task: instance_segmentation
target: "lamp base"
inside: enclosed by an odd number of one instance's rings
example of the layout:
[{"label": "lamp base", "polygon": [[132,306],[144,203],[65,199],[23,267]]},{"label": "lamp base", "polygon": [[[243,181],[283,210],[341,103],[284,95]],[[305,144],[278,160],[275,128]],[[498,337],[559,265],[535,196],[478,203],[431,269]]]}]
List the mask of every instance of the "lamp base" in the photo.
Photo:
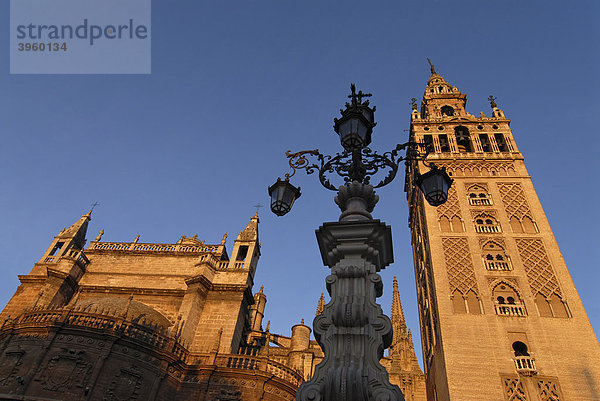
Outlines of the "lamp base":
[{"label": "lamp base", "polygon": [[385,314],[375,300],[382,295],[383,287],[381,277],[376,273],[393,261],[390,227],[377,220],[362,220],[326,223],[317,230],[317,237],[324,263],[331,268],[331,273],[325,280],[332,301],[325,306],[322,313],[314,319],[313,326],[316,339],[321,346],[325,355],[324,359],[316,368],[312,379],[302,384],[297,393],[296,400],[301,401],[405,401],[398,386],[390,384],[387,371],[379,362],[392,340],[392,327],[390,319]]}]

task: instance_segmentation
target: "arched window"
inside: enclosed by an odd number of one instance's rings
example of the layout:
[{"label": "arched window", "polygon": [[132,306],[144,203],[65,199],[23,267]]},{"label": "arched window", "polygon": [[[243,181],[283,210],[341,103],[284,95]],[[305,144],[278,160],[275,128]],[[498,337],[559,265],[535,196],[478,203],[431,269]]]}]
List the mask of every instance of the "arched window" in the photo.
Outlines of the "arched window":
[{"label": "arched window", "polygon": [[515,356],[530,356],[528,350],[528,348],[526,344],[520,341],[517,341],[512,344],[512,346]]},{"label": "arched window", "polygon": [[537,226],[529,216],[524,216],[521,221],[515,216],[510,217],[510,223],[513,233],[535,233],[539,232]]},{"label": "arched window", "polygon": [[451,221],[452,229],[453,232],[464,232],[462,221],[459,216],[454,215]]},{"label": "arched window", "polygon": [[535,360],[530,356],[527,345],[521,341],[516,341],[512,343],[512,347],[514,354],[514,359],[516,367],[517,372],[521,373],[528,376],[532,375],[537,373],[535,365]]},{"label": "arched window", "polygon": [[475,218],[475,231],[479,233],[496,233],[501,232],[500,226],[496,220],[491,216],[485,214],[481,214]]},{"label": "arched window", "polygon": [[522,220],[522,223],[523,229],[525,233],[536,233],[538,232],[537,228],[535,224],[529,216],[524,216]]},{"label": "arched window", "polygon": [[523,317],[527,315],[526,310],[516,290],[510,285],[504,282],[500,282],[494,287],[492,292],[495,306],[495,310],[498,315],[513,317]]},{"label": "arched window", "polygon": [[429,152],[433,153],[435,151],[434,148],[433,140],[432,135],[424,135],[423,139],[423,143],[425,144],[426,151]]},{"label": "arched window", "polygon": [[481,312],[479,304],[479,300],[476,295],[471,289],[467,294],[466,299],[468,309],[468,313],[473,314],[480,314]]},{"label": "arched window", "polygon": [[567,310],[566,305],[558,295],[554,294],[552,294],[552,295],[549,300],[549,301],[553,314],[554,317],[565,318],[569,317],[568,311]]},{"label": "arched window", "polygon": [[454,108],[446,105],[441,108],[441,112],[443,116],[454,116]]},{"label": "arched window", "polygon": [[469,290],[465,297],[459,290],[455,290],[452,294],[452,301],[454,313],[461,314],[481,314],[480,302],[476,294],[473,290]]},{"label": "arched window", "polygon": [[492,205],[492,199],[490,195],[487,190],[483,187],[478,185],[472,185],[468,190],[468,197],[470,205],[479,206],[483,206]]},{"label": "arched window", "polygon": [[439,218],[440,230],[443,232],[464,232],[462,221],[459,216],[455,215],[450,220],[447,216],[442,216]]},{"label": "arched window", "polygon": [[467,313],[465,300],[463,297],[461,292],[457,290],[455,290],[452,295],[452,301],[454,313],[463,314]]},{"label": "arched window", "polygon": [[512,216],[510,219],[510,225],[512,229],[513,233],[523,233],[523,228],[520,221],[518,220],[516,216]]},{"label": "arched window", "polygon": [[541,293],[537,293],[535,297],[535,303],[537,307],[539,315],[542,317],[553,317],[552,310],[547,300]]},{"label": "arched window", "polygon": [[440,134],[438,137],[441,152],[450,152],[450,149],[448,139],[446,134]]},{"label": "arched window", "polygon": [[456,141],[458,148],[459,152],[463,153],[464,152],[472,152],[472,148],[471,144],[469,130],[463,126],[459,126],[454,129],[455,133]]},{"label": "arched window", "polygon": [[493,150],[489,139],[487,134],[479,134],[479,138],[483,152],[492,152],[492,150]]},{"label": "arched window", "polygon": [[486,243],[483,247],[483,259],[484,265],[487,270],[506,270],[504,271],[512,270],[512,265],[511,265],[509,256],[505,252],[503,248],[495,242],[491,241]]},{"label": "arched window", "polygon": [[441,216],[439,220],[441,232],[451,232],[452,230],[451,226],[450,221],[446,216]]}]

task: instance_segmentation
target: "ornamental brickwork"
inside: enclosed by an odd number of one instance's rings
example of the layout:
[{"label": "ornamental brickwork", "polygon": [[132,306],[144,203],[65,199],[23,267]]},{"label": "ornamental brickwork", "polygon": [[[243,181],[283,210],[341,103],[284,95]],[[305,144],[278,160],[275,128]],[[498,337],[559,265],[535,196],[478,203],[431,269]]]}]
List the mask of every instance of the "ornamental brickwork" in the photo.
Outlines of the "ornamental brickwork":
[{"label": "ornamental brickwork", "polygon": [[445,168],[454,180],[446,205],[435,208],[428,205],[414,186],[415,173],[429,170],[422,162],[407,166],[406,187],[409,206],[409,224],[411,228],[428,400],[476,401],[485,400],[569,401],[600,400],[600,347],[560,252],[510,129],[510,122],[491,96],[491,114],[475,116],[466,111],[466,95],[439,75],[433,66],[420,109],[414,104],[411,116],[410,139],[423,144],[429,150],[428,161]]}]

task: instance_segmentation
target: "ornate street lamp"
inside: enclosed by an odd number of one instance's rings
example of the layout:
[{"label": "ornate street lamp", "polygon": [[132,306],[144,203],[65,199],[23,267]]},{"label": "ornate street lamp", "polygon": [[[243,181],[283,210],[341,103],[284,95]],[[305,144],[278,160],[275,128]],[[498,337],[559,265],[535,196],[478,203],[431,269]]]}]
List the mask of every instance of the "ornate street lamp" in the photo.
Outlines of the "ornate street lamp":
[{"label": "ornate street lamp", "polygon": [[[331,268],[331,274],[325,279],[331,300],[313,322],[315,337],[324,351],[324,359],[315,369],[314,376],[299,387],[296,397],[297,401],[404,401],[400,388],[390,384],[387,372],[379,362],[392,340],[392,323],[375,301],[383,293],[383,284],[378,272],[393,262],[391,228],[381,221],[373,219],[371,213],[379,198],[373,189],[389,184],[395,177],[401,162],[412,163],[420,162],[432,169],[422,175],[416,173],[415,184],[420,188],[429,204],[436,207],[446,201],[452,180],[444,169],[426,161],[427,151],[421,152],[422,144],[412,142],[396,145],[395,149],[380,155],[368,148],[374,125],[374,107],[370,109],[368,100],[362,99],[372,95],[359,92],[351,84],[351,102],[341,111],[342,117],[334,120],[334,128],[345,151],[334,156],[324,155],[317,150],[307,150],[294,153],[285,152],[292,172],[269,187],[272,211],[279,216],[285,215],[300,195],[300,190],[288,182],[297,170],[305,170],[308,175],[318,171],[319,180],[324,187],[337,192],[335,201],[342,211],[338,222],[326,222],[316,232],[323,263]],[[335,177],[343,179],[343,184],[337,188],[329,181]],[[370,185],[371,178],[377,175],[383,178],[375,185]],[[406,155],[398,155],[405,149]]]}]

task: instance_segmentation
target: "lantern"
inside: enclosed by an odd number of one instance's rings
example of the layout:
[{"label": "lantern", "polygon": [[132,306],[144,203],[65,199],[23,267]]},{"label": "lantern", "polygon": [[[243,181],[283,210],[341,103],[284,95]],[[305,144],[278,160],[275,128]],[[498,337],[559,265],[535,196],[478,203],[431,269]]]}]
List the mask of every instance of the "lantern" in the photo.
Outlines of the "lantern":
[{"label": "lantern", "polygon": [[446,202],[448,195],[448,191],[453,181],[449,176],[444,168],[439,168],[434,165],[430,171],[422,175],[417,175],[416,184],[423,193],[428,203],[432,206],[438,206]]},{"label": "lantern", "polygon": [[295,200],[301,196],[300,187],[297,188],[290,183],[288,179],[282,180],[279,177],[274,184],[268,188],[269,195],[271,198],[271,209],[273,213],[279,216],[282,216],[288,213],[291,209]]}]

